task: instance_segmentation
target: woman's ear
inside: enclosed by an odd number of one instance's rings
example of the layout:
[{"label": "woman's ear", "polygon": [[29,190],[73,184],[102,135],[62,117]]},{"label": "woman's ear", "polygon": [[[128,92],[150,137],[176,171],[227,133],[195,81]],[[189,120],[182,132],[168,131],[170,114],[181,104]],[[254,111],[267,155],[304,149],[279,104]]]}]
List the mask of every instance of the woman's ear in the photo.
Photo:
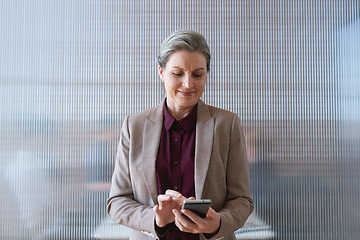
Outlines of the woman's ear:
[{"label": "woman's ear", "polygon": [[158,66],[158,71],[161,81],[164,82],[164,70],[160,67],[162,66]]}]

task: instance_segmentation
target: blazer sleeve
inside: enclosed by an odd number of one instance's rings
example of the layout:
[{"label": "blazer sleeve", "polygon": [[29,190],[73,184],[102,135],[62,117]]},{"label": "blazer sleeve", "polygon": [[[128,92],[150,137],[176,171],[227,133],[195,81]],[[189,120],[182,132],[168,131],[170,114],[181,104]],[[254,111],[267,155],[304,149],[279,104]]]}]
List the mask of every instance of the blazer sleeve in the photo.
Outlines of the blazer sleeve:
[{"label": "blazer sleeve", "polygon": [[238,229],[242,227],[254,208],[253,201],[251,196],[249,180],[249,171],[245,141],[239,117],[235,114],[234,114],[232,122],[229,145],[228,157],[226,169],[227,195],[224,207],[218,212],[221,219],[221,226],[218,233],[211,239],[215,239],[222,236],[226,236],[233,233]]},{"label": "blazer sleeve", "polygon": [[121,132],[119,144],[118,146],[114,170],[109,197],[107,201],[107,213],[114,222],[142,232],[151,237],[156,237],[156,234],[154,226],[154,222],[155,214],[152,208],[149,206],[138,203],[134,198],[129,166],[129,154],[131,147],[130,141],[131,135],[129,129],[129,117],[126,117],[123,124]]}]

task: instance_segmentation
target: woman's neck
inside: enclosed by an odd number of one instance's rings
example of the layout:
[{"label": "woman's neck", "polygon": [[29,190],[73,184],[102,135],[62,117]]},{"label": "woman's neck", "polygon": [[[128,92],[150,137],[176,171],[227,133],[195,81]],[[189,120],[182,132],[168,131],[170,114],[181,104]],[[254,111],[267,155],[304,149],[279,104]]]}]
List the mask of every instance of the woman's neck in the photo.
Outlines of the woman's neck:
[{"label": "woman's neck", "polygon": [[179,120],[185,117],[192,112],[192,111],[196,104],[193,106],[191,106],[183,108],[177,108],[174,106],[169,106],[167,103],[167,109],[170,114],[177,120]]}]

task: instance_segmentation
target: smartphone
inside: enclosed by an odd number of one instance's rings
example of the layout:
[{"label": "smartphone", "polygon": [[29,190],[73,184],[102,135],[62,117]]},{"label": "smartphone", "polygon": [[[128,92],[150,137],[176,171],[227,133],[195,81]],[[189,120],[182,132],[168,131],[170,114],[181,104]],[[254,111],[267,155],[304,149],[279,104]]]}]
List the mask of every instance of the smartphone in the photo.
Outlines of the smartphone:
[{"label": "smartphone", "polygon": [[211,204],[211,200],[209,199],[202,199],[200,200],[184,200],[182,207],[182,211],[184,209],[186,209],[190,210],[198,215],[203,218],[206,216],[208,209],[209,208]]}]

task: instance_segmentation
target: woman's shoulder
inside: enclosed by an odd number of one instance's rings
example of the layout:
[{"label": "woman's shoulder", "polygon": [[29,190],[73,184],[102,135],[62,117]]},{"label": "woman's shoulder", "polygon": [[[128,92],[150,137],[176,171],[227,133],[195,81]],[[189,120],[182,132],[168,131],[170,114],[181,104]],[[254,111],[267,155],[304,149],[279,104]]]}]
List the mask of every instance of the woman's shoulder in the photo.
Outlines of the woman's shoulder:
[{"label": "woman's shoulder", "polygon": [[211,105],[205,104],[209,111],[211,116],[214,117],[219,118],[232,119],[238,117],[238,115],[237,114],[227,110],[217,107]]},{"label": "woman's shoulder", "polygon": [[148,119],[154,121],[158,120],[158,119],[162,118],[163,112],[163,102],[156,106],[149,108],[146,109],[141,111],[127,116],[129,122],[136,123],[142,123],[146,121],[146,119]]},{"label": "woman's shoulder", "polygon": [[138,111],[140,112],[133,113],[127,116],[132,119],[143,118],[148,118],[156,107],[150,107],[152,108],[148,108],[144,110]]},{"label": "woman's shoulder", "polygon": [[236,113],[217,107],[210,105],[205,104],[207,110],[209,114],[209,117],[214,119],[215,125],[215,126],[227,129],[232,129],[235,127],[241,129],[241,121],[239,117]]}]

